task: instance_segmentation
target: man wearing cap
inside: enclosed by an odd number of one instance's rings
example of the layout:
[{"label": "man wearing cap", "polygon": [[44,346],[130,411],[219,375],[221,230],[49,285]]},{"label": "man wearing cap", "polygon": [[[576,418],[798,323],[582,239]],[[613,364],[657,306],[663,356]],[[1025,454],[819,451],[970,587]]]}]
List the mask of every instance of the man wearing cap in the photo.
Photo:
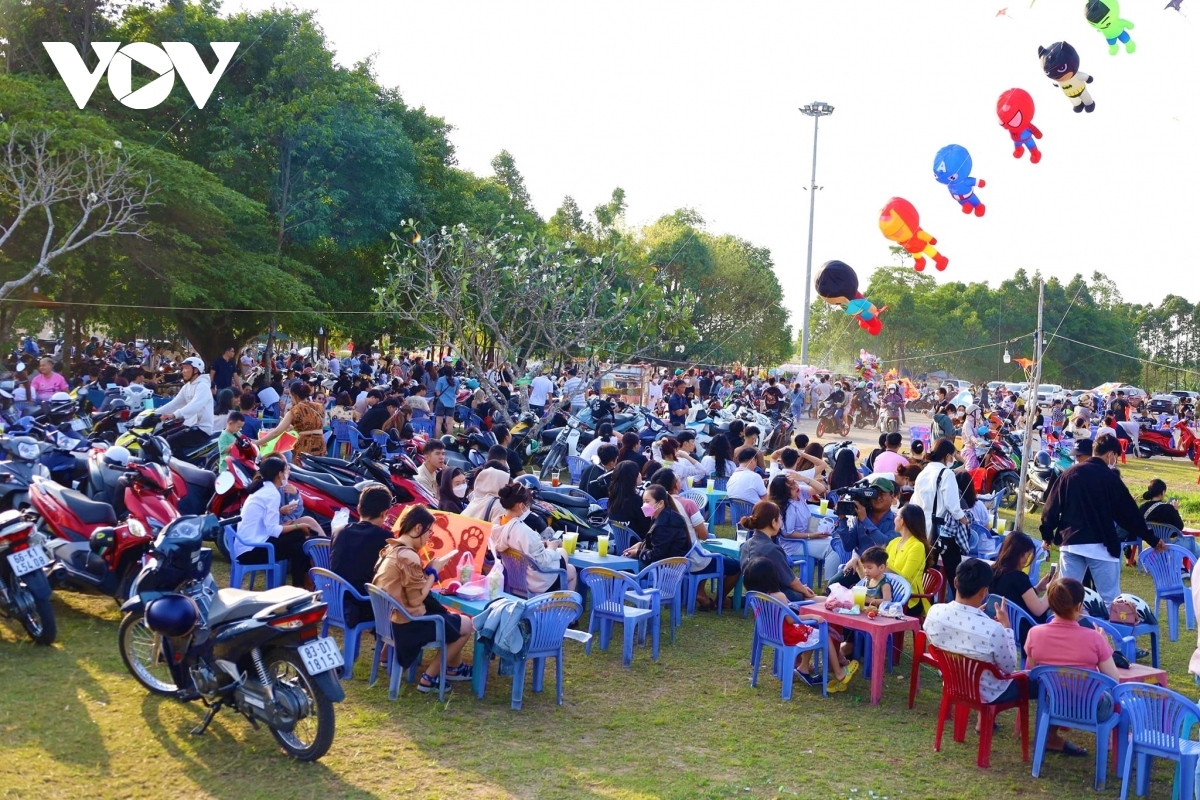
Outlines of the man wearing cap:
[{"label": "man wearing cap", "polygon": [[850,556],[840,580],[847,586],[852,586],[860,579],[855,570],[860,555],[872,546],[885,547],[888,542],[897,536],[892,508],[896,487],[894,481],[886,477],[876,475],[869,484],[879,490],[878,496],[868,502],[869,506],[855,499],[855,515],[839,518],[833,535],[840,537],[845,553]]},{"label": "man wearing cap", "polygon": [[208,434],[212,433],[214,406],[210,378],[205,372],[203,360],[195,355],[183,361],[181,368],[184,384],[176,396],[158,409],[164,421],[176,418],[182,418],[186,426],[193,426]]},{"label": "man wearing cap", "polygon": [[1090,439],[1080,439],[1075,442],[1074,455],[1076,465],[1085,462],[1093,456],[1093,441]]}]

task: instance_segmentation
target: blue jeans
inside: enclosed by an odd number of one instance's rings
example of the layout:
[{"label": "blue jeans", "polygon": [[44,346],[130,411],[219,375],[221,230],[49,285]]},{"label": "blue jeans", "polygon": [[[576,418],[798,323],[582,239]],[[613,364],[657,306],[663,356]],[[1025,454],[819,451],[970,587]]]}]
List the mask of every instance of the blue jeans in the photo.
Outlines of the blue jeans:
[{"label": "blue jeans", "polygon": [[1061,555],[1062,576],[1082,581],[1086,571],[1090,571],[1096,589],[1106,604],[1111,604],[1120,592],[1120,562],[1116,560],[1111,561],[1085,557],[1063,551]]}]

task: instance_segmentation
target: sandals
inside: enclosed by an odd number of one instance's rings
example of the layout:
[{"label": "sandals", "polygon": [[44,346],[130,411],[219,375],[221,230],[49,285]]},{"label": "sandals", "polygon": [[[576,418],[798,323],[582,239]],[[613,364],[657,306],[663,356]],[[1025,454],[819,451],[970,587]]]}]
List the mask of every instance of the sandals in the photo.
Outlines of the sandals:
[{"label": "sandals", "polygon": [[828,693],[839,693],[847,690],[850,681],[857,672],[860,666],[858,660],[850,660],[846,667],[844,676],[839,680],[834,682],[830,682],[828,689]]},{"label": "sandals", "polygon": [[1048,752],[1062,755],[1066,757],[1087,757],[1088,751],[1068,741],[1064,741],[1062,749],[1056,750],[1048,750]]},{"label": "sandals", "polygon": [[472,679],[473,675],[472,665],[462,661],[457,667],[447,667],[446,674],[447,681],[468,681]]}]

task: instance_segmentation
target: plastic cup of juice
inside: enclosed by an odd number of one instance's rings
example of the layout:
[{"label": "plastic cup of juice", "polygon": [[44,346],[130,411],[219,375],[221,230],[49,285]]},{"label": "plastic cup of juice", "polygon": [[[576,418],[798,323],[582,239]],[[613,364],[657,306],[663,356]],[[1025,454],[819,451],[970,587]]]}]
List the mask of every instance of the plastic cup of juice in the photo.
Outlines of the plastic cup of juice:
[{"label": "plastic cup of juice", "polygon": [[996,533],[1003,535],[1005,532],[1007,524],[1007,520],[1003,518],[998,518],[996,524]]},{"label": "plastic cup of juice", "polygon": [[562,541],[563,548],[569,556],[574,554],[578,539],[578,533],[574,532],[568,532],[563,534]]},{"label": "plastic cup of juice", "polygon": [[713,495],[714,488],[713,481],[710,477],[706,484],[706,494]]},{"label": "plastic cup of juice", "polygon": [[608,535],[597,535],[597,551],[599,556],[603,558],[608,555],[609,537]]},{"label": "plastic cup of juice", "polygon": [[855,604],[860,607],[864,606],[866,601],[867,593],[866,587],[857,586],[853,588],[853,596]]},{"label": "plastic cup of juice", "polygon": [[821,498],[819,505],[819,514],[824,515],[828,513],[829,502],[827,498]]},{"label": "plastic cup of juice", "polygon": [[551,483],[552,487],[557,487],[560,485],[560,481],[558,475],[554,474],[551,479]]},{"label": "plastic cup of juice", "polygon": [[694,478],[693,476],[688,476],[686,480],[686,484],[689,489],[693,488]]}]

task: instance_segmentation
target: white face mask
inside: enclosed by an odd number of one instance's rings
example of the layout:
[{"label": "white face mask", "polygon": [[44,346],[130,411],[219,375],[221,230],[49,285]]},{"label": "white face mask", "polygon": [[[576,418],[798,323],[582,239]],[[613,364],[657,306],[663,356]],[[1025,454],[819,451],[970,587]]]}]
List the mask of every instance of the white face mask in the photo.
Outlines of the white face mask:
[{"label": "white face mask", "polygon": [[520,514],[515,519],[519,521],[524,521],[528,517],[531,512],[527,508],[527,510]]},{"label": "white face mask", "polygon": [[467,492],[467,484],[463,483],[452,487],[452,493],[457,497],[461,498],[466,496]]}]

